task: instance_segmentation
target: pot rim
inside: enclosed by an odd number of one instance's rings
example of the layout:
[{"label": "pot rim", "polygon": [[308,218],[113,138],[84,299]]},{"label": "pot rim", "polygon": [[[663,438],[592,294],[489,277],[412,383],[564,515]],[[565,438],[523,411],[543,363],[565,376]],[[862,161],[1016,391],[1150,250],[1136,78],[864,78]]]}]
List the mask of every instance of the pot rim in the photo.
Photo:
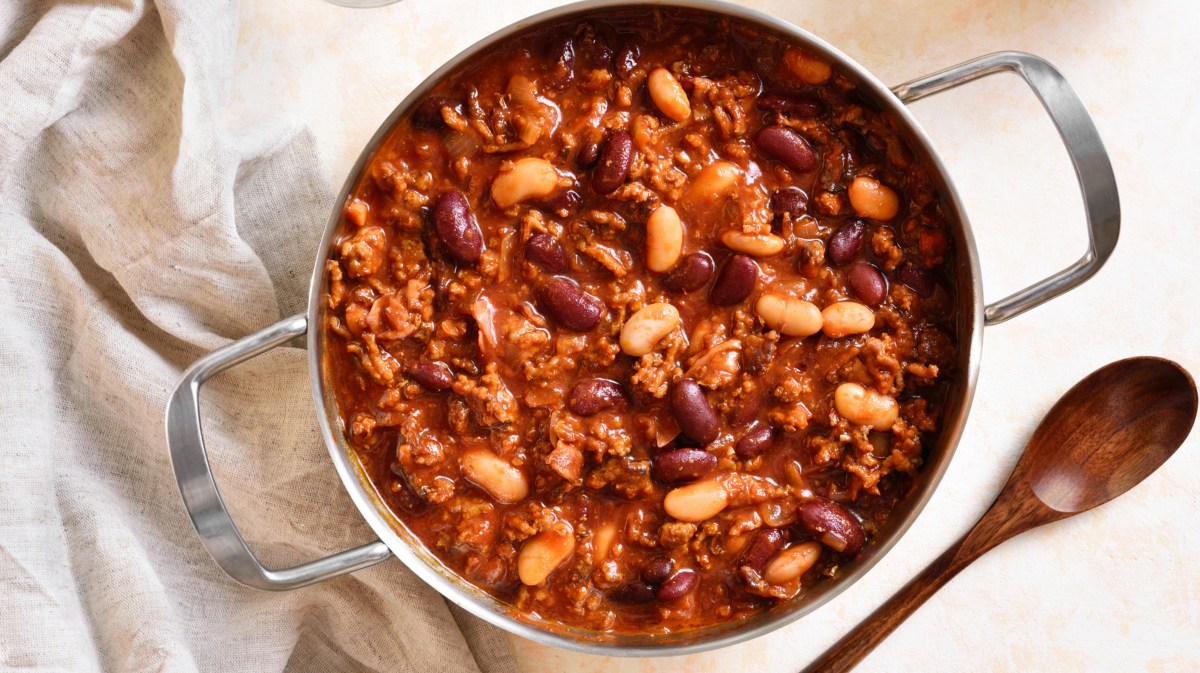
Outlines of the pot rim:
[{"label": "pot rim", "polygon": [[[424,79],[386,117],[358,157],[337,197],[318,248],[309,287],[307,348],[313,396],[323,440],[346,491],[374,533],[415,575],[458,606],[493,625],[536,642],[590,654],[644,657],[678,655],[717,649],[752,639],[791,623],[821,607],[859,580],[900,540],[924,509],[949,465],[963,431],[977,384],[983,329],[982,285],[976,246],[962,202],[941,159],[925,131],[901,100],[868,70],[825,41],[792,24],[765,13],[718,0],[585,0],[534,14],[509,25],[471,44]],[[507,38],[539,24],[608,10],[639,8],[684,8],[721,15],[762,26],[820,54],[854,77],[903,127],[909,142],[936,171],[934,176],[950,219],[958,223],[955,273],[959,308],[956,327],[959,350],[958,378],[950,395],[938,444],[913,488],[892,514],[887,532],[879,536],[847,572],[832,581],[824,582],[798,603],[764,611],[734,623],[668,635],[632,634],[602,634],[520,619],[502,603],[451,573],[410,534],[368,485],[343,435],[332,391],[328,389],[324,359],[325,265],[346,201],[373,155],[397,121],[430,89],[466,61]]]}]

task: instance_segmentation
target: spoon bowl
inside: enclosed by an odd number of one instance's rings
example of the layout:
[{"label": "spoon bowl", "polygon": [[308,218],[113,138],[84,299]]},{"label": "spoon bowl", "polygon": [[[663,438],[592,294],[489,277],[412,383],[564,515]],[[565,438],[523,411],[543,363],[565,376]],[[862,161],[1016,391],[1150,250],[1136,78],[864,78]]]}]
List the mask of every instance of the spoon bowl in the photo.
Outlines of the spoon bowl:
[{"label": "spoon bowl", "polygon": [[[1197,391],[1191,376],[1176,363],[1151,356],[1117,361],[1094,372],[1070,389],[1052,408],[1032,436],[1016,473],[1024,475],[1032,492],[1045,506],[1068,515],[1085,511],[1123,494],[1161,466],[1185,440],[1197,414]],[[1087,421],[1074,424],[1063,422],[1065,417]]]},{"label": "spoon bowl", "polygon": [[1191,376],[1176,363],[1159,357],[1134,357],[1109,364],[1081,380],[1052,407],[1033,434],[1011,477],[993,504],[968,533],[854,629],[814,661],[802,673],[842,673],[851,669],[909,616],[960,571],[993,547],[1021,532],[1089,510],[1120,495],[1137,485],[1169,459],[1188,436],[1197,415],[1197,389]]}]

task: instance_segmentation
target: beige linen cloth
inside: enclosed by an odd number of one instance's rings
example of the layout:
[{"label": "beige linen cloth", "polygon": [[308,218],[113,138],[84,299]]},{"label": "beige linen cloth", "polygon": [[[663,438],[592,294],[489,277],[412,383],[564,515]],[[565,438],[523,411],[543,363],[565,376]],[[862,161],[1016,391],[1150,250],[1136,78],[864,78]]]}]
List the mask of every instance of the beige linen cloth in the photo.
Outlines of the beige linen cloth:
[{"label": "beige linen cloth", "polygon": [[[226,119],[223,112],[235,64],[238,8],[234,3],[204,0],[32,2],[0,1],[0,228],[4,252],[0,282],[0,671],[410,671],[424,673],[514,670],[503,634],[450,606],[395,560],[320,585],[285,593],[258,592],[235,584],[222,573],[202,548],[182,508],[165,445],[163,409],[182,369],[204,353],[302,310],[315,247],[332,201],[310,132],[282,116],[250,121]],[[339,483],[316,428],[303,350],[283,347],[216,378],[205,387],[204,425],[218,484],[250,545],[269,566],[299,563],[374,539]]]}]

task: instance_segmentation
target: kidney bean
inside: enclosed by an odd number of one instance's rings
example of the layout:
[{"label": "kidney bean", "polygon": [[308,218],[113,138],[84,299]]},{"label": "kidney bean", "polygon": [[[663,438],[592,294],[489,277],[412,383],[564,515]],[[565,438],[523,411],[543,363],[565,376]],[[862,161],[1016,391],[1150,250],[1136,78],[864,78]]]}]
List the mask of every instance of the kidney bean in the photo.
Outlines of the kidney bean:
[{"label": "kidney bean", "polygon": [[592,378],[582,380],[575,385],[568,398],[568,408],[574,413],[581,416],[591,416],[609,409],[623,408],[628,402],[625,392],[619,384],[609,379]]},{"label": "kidney bean", "polygon": [[636,44],[626,43],[621,48],[616,55],[615,67],[619,75],[623,78],[628,79],[636,68],[640,57],[640,49]]},{"label": "kidney bean", "polygon": [[592,173],[592,187],[595,192],[602,195],[611,193],[620,187],[625,181],[628,175],[633,155],[633,144],[631,136],[628,131],[618,130],[611,133],[600,148],[598,158]]},{"label": "kidney bean", "polygon": [[867,262],[858,262],[849,267],[846,274],[846,282],[852,292],[865,303],[871,306],[878,306],[886,298],[888,290],[887,280],[879,269]]},{"label": "kidney bean", "polygon": [[538,233],[526,241],[524,252],[527,260],[534,263],[551,273],[560,273],[566,271],[568,266],[566,255],[562,247],[552,235],[547,233]]},{"label": "kidney bean", "polygon": [[663,283],[669,290],[681,293],[688,293],[699,289],[706,285],[713,274],[715,265],[711,256],[703,252],[695,252],[683,257],[673,270],[664,276]]},{"label": "kidney bean", "polygon": [[677,572],[663,583],[656,592],[656,598],[660,601],[667,602],[679,599],[689,594],[695,589],[698,582],[698,576],[694,570],[684,568]]},{"label": "kidney bean", "polygon": [[426,389],[433,392],[443,392],[451,387],[453,380],[453,374],[449,367],[442,362],[433,361],[415,363],[408,368],[407,375]]},{"label": "kidney bean", "polygon": [[713,470],[716,466],[718,461],[716,456],[701,449],[684,448],[658,454],[653,460],[653,476],[661,482],[670,483],[692,481],[704,476]]},{"label": "kidney bean", "polygon": [[576,154],[576,162],[579,167],[584,168],[593,166],[596,162],[599,156],[601,141],[598,139],[588,139],[583,142]]},{"label": "kidney bean", "polygon": [[462,263],[473,263],[478,260],[483,250],[483,235],[465,195],[461,191],[453,190],[442,194],[434,206],[433,215],[436,233],[451,257]]},{"label": "kidney bean", "polygon": [[648,584],[653,585],[657,585],[662,583],[670,577],[675,565],[674,560],[666,556],[657,556],[650,559],[642,569],[640,575],[641,579]]},{"label": "kidney bean", "polygon": [[798,510],[798,521],[805,530],[817,537],[826,545],[838,552],[853,556],[861,550],[866,540],[860,524],[847,510],[829,500],[818,498],[812,498],[800,503]]},{"label": "kidney bean", "polygon": [[553,276],[539,290],[539,304],[552,320],[568,330],[582,332],[591,330],[599,323],[606,311],[600,299],[586,292],[572,279],[562,276]]},{"label": "kidney bean", "polygon": [[575,60],[575,53],[574,44],[569,35],[551,42],[548,46],[547,57],[554,63],[547,77],[547,82],[553,86],[561,88],[573,80]]},{"label": "kidney bean", "polygon": [[[752,422],[757,418],[761,405],[761,399],[759,393],[752,393],[742,398],[740,404],[732,410],[729,419],[732,424],[736,426],[741,426],[746,425]],[[761,367],[756,368],[752,366],[759,360],[755,359],[745,363],[746,369],[754,373],[760,373]]]},{"label": "kidney bean", "polygon": [[932,274],[929,270],[910,264],[905,264],[898,272],[898,277],[901,282],[915,291],[919,296],[927,298],[932,295],[935,288],[935,282]]},{"label": "kidney bean", "polygon": [[694,380],[685,378],[675,384],[671,391],[669,403],[670,409],[682,432],[696,441],[707,444],[716,439],[719,433],[719,420],[700,385]]},{"label": "kidney bean", "polygon": [[618,588],[609,594],[610,598],[616,602],[624,604],[642,604],[650,602],[654,600],[656,596],[655,589],[647,583],[640,581],[633,581]]},{"label": "kidney bean", "polygon": [[736,254],[729,259],[717,277],[710,293],[710,300],[717,306],[727,306],[742,302],[751,294],[757,281],[759,273],[759,268],[756,262],[746,255]]},{"label": "kidney bean", "polygon": [[794,170],[800,172],[807,172],[813,170],[817,164],[817,157],[815,152],[805,139],[793,130],[783,126],[773,125],[764,127],[759,131],[756,137],[756,143],[760,150],[772,157],[779,160]]},{"label": "kidney bean", "polygon": [[817,98],[811,96],[799,95],[765,94],[758,97],[756,104],[759,108],[780,113],[786,116],[797,117],[817,117],[825,111],[825,105]]},{"label": "kidney bean", "polygon": [[769,203],[770,210],[777,214],[790,214],[793,218],[804,214],[807,210],[808,196],[803,190],[797,187],[786,187],[776,191],[771,195]]},{"label": "kidney bean", "polygon": [[743,459],[756,457],[766,451],[774,441],[774,431],[771,426],[764,424],[755,424],[739,439],[734,448],[736,454]]},{"label": "kidney bean", "polygon": [[572,190],[568,190],[553,197],[545,202],[545,206],[555,215],[562,217],[569,217],[579,212],[582,205],[582,196],[576,191]]},{"label": "kidney bean", "polygon": [[610,69],[613,62],[613,51],[607,37],[591,28],[582,40],[581,51],[586,66],[593,69]]},{"label": "kidney bean", "polygon": [[761,574],[767,563],[782,547],[785,541],[785,536],[782,530],[775,528],[762,528],[755,532],[742,555],[741,564],[750,567]]},{"label": "kidney bean", "polygon": [[433,130],[439,130],[446,127],[441,108],[450,107],[460,114],[464,112],[462,105],[459,101],[443,96],[429,96],[413,111],[412,120],[414,125]]},{"label": "kidney bean", "polygon": [[867,225],[860,221],[852,221],[841,226],[830,238],[826,248],[827,257],[835,264],[840,266],[848,263],[854,259],[862,245],[867,233]]}]

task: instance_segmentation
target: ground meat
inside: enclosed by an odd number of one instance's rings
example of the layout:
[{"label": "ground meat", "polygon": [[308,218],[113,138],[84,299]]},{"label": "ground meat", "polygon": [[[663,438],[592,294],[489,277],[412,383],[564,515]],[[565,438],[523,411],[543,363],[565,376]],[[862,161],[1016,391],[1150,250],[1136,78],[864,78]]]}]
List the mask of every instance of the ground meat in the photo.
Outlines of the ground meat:
[{"label": "ground meat", "polygon": [[686,341],[679,332],[674,332],[663,339],[660,343],[661,351],[657,350],[641,357],[634,366],[630,382],[636,389],[653,398],[661,398],[665,396],[671,384],[683,377],[683,370],[679,362],[680,356],[686,349]]},{"label": "ground meat", "polygon": [[387,250],[387,235],[384,229],[372,226],[359,229],[352,237],[341,244],[340,249],[341,260],[345,264],[347,273],[352,278],[360,278],[374,275],[380,271],[386,258]]},{"label": "ground meat", "polygon": [[516,400],[497,373],[497,364],[493,363],[484,368],[486,373],[477,381],[460,374],[452,384],[454,392],[464,399],[474,415],[476,422],[485,427],[489,427],[512,422],[516,418],[519,408]]},{"label": "ground meat", "polygon": [[695,523],[691,523],[675,521],[670,521],[663,524],[660,530],[659,537],[659,541],[662,546],[669,549],[674,548],[681,547],[687,544],[695,534],[698,528]]},{"label": "ground meat", "polygon": [[724,388],[734,383],[741,371],[741,341],[737,339],[730,339],[708,349],[694,359],[693,363],[683,376],[696,380],[701,386],[713,390]]}]

